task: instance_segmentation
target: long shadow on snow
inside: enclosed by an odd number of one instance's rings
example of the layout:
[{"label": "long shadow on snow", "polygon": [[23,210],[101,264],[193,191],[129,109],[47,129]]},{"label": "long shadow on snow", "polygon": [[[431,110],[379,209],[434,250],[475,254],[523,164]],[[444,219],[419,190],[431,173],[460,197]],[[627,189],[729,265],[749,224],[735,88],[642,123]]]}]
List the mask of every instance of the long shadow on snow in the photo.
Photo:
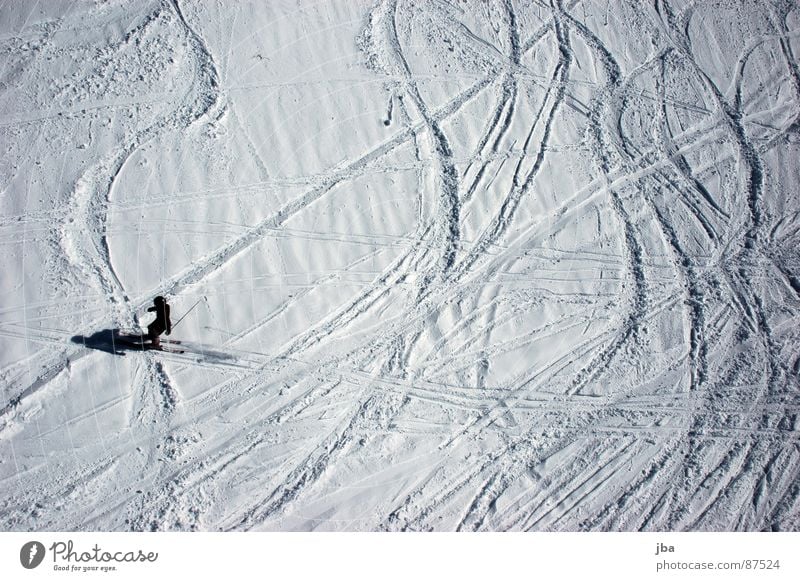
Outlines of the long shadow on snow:
[{"label": "long shadow on snow", "polygon": [[148,349],[148,345],[143,342],[143,338],[133,335],[122,335],[119,329],[102,329],[89,336],[76,335],[71,338],[71,342],[93,349],[116,355],[123,356],[129,351],[142,351]]},{"label": "long shadow on snow", "polygon": [[[128,352],[141,352],[155,349],[149,344],[145,342],[144,336],[124,333],[119,328],[113,329],[102,329],[89,336],[76,335],[71,338],[71,342],[93,349],[120,356],[124,356]],[[238,359],[236,354],[217,350],[202,344],[183,341],[173,345],[166,340],[162,340],[168,349],[173,349],[189,353],[210,362],[230,365],[232,360]]]}]

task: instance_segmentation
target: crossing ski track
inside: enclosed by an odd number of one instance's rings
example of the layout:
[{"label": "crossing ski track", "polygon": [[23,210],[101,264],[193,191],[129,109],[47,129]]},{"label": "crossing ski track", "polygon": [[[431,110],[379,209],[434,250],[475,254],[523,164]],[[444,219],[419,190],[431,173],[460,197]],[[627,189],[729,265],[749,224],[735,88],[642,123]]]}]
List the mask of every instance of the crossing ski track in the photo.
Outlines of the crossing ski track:
[{"label": "crossing ski track", "polygon": [[[7,3],[0,38],[0,130],[7,152],[0,166],[0,248],[7,268],[0,307],[0,520],[5,530],[664,531],[798,530],[800,526],[800,168],[800,9],[792,2],[590,2],[555,0],[412,4],[406,0],[274,3],[247,8],[176,0],[137,0],[128,5]],[[116,330],[146,326],[146,309],[156,294],[168,295],[176,316],[204,298],[175,332],[184,353],[141,351],[107,343]]]}]

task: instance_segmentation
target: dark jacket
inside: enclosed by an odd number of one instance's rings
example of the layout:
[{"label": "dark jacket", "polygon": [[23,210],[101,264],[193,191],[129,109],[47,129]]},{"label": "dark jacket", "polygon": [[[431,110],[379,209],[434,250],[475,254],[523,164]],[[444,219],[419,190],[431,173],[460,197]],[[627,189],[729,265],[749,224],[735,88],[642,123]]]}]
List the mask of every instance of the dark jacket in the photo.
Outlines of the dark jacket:
[{"label": "dark jacket", "polygon": [[156,318],[148,327],[148,332],[152,335],[159,335],[165,332],[168,336],[171,332],[170,308],[167,303],[161,303],[163,304],[148,308],[148,312],[156,312]]}]

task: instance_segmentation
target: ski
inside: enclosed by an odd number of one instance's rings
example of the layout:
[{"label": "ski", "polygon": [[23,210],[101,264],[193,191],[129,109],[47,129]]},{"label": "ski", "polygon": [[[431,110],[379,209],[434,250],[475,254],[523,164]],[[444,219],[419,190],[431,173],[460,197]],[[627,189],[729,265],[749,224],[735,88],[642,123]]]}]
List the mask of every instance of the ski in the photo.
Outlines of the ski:
[{"label": "ski", "polygon": [[[117,341],[122,344],[134,349],[145,351],[151,350],[171,353],[182,354],[186,352],[184,349],[173,347],[155,346],[148,342],[146,338],[138,334],[121,334],[117,334]],[[161,344],[167,343],[171,345],[178,345],[182,342],[178,340],[165,340],[161,339]]]},{"label": "ski", "polygon": [[[122,332],[117,335],[117,338],[128,343],[144,344],[149,341],[148,335],[143,334],[131,333],[126,333]],[[181,340],[167,339],[161,339],[161,343],[177,344],[181,344]]]},{"label": "ski", "polygon": [[[185,350],[172,348],[161,346],[158,347],[152,346],[148,348],[150,349],[160,351],[168,353],[183,354],[185,353]],[[164,342],[163,340],[162,343]]]},{"label": "ski", "polygon": [[182,354],[186,352],[185,350],[177,348],[170,347],[162,345],[157,346],[150,344],[136,344],[135,346],[144,351],[160,351],[168,353]]}]

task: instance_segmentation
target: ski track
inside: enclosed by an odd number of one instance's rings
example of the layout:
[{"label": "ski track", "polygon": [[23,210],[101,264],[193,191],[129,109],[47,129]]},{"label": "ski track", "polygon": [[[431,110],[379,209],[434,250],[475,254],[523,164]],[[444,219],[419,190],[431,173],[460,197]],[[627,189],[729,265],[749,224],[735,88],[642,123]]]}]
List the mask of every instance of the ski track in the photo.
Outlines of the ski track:
[{"label": "ski track", "polygon": [[[68,283],[58,298],[0,307],[0,340],[27,346],[28,355],[1,368],[0,443],[15,462],[3,461],[0,482],[9,491],[0,506],[0,521],[10,530],[603,530],[796,530],[799,521],[800,415],[796,326],[800,304],[797,197],[782,191],[781,175],[799,179],[775,160],[792,157],[800,116],[800,76],[788,2],[753,9],[771,32],[742,39],[737,54],[724,55],[725,76],[709,64],[692,32],[699,5],[678,9],[666,0],[613,3],[629,21],[620,31],[604,27],[576,1],[537,3],[547,16],[511,0],[457,10],[444,2],[420,5],[394,0],[343,9],[342,21],[361,22],[353,86],[381,83],[387,133],[326,168],[283,177],[265,152],[262,131],[235,105],[233,52],[238,10],[228,29],[216,30],[198,5],[169,0],[145,5],[105,55],[136,55],[148,34],[185,45],[184,94],[167,99],[148,94],[112,102],[112,107],[155,107],[156,113],[118,134],[58,196],[59,206],[1,210],[0,247],[13,248],[18,239],[49,254],[47,276]],[[68,311],[87,303],[80,329],[87,338],[100,328],[134,329],[154,294],[191,297],[234,284],[254,285],[261,275],[235,269],[267,247],[297,241],[364,248],[293,289],[211,348],[207,339],[181,354],[131,353],[113,369],[118,386],[87,409],[52,410],[84,373],[113,355],[70,342]],[[128,225],[110,226],[117,213],[190,208],[197,201],[232,207],[251,196],[271,201],[263,212],[248,222],[172,219],[138,223],[138,234],[191,236],[197,226],[220,243],[162,277],[154,288],[129,290],[115,242]],[[255,166],[256,179],[222,187],[215,181],[148,197],[128,194],[134,161],[149,146],[183,140],[191,148],[226,124],[242,135],[241,155]],[[360,182],[406,175],[417,214],[407,232],[320,232],[306,223],[328,200],[345,200]],[[56,104],[44,111],[0,113],[0,130],[14,132],[24,125],[49,127],[79,110]],[[348,293],[302,323],[291,323],[322,291],[350,280]],[[39,137],[11,171],[1,173],[5,194],[48,143]],[[34,72],[56,41],[61,21],[48,24],[27,66]],[[119,415],[115,430],[96,441],[73,441],[72,436]],[[33,443],[69,439],[72,452],[53,463]],[[625,46],[627,33],[651,38],[647,53]],[[439,77],[424,67],[435,62],[466,70]],[[307,77],[295,83],[263,85],[273,92],[315,85]],[[767,108],[765,94],[785,99]],[[473,134],[461,130],[472,115]]]}]

